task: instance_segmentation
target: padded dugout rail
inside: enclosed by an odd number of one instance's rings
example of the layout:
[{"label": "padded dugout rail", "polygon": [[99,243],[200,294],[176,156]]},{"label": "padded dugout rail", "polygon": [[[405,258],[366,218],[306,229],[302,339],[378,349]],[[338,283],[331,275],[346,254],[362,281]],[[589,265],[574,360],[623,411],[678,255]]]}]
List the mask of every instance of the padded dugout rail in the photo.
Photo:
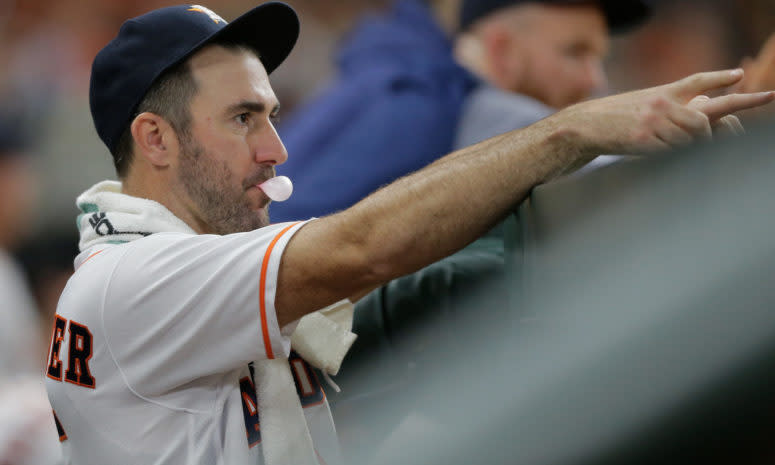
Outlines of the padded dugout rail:
[{"label": "padded dugout rail", "polygon": [[439,327],[425,334],[438,363],[393,400],[364,411],[360,421],[379,422],[381,415],[407,405],[415,406],[407,420],[391,431],[380,450],[349,451],[352,463],[495,464],[724,463],[771,463],[775,404],[771,387],[775,364],[775,187],[775,136],[764,128],[744,138],[697,146],[681,152],[618,163],[580,177],[573,177],[537,187],[507,226],[507,254],[510,313],[484,317],[481,308],[500,304],[478,295],[465,326],[454,326],[454,334],[472,336],[463,345],[433,338]]}]

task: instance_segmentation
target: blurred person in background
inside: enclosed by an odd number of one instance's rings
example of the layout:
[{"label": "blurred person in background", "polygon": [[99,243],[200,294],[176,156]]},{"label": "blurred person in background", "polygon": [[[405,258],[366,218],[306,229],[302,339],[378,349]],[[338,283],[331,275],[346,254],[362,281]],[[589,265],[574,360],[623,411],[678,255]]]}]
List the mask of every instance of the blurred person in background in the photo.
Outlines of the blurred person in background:
[{"label": "blurred person in background", "polygon": [[654,2],[653,15],[648,22],[628,36],[626,41],[613,41],[608,70],[612,92],[668,83],[676,77],[699,70],[737,66],[742,52],[739,47],[744,35],[731,20],[734,16],[732,2],[721,0],[691,0]]},{"label": "blurred person in background", "polygon": [[332,83],[282,123],[278,130],[293,157],[279,170],[293,179],[295,187],[294,197],[286,204],[273,206],[273,219],[279,221],[328,214],[347,208],[379,187],[428,164],[452,149],[460,109],[467,95],[476,85],[476,78],[456,63],[451,52],[451,45],[440,19],[443,12],[452,10],[456,0],[398,0],[386,15],[366,17],[344,41],[337,54],[338,75]]},{"label": "blurred person in background", "polygon": [[38,331],[36,304],[28,289],[26,279],[20,267],[12,257],[11,253],[20,243],[28,232],[35,213],[35,176],[27,153],[28,140],[17,116],[0,115],[0,302],[0,312],[5,323],[0,328],[0,368],[4,374],[18,374],[39,373],[44,361],[44,356],[39,350],[42,345]]},{"label": "blurred person in background", "polygon": [[[602,60],[608,50],[608,25],[619,31],[645,20],[650,8],[643,0],[628,0],[602,5],[592,2],[528,2],[513,0],[443,0],[397,0],[387,15],[366,17],[347,38],[337,54],[338,75],[334,82],[283,122],[279,129],[293,158],[280,171],[293,179],[296,189],[293,200],[274,207],[273,214],[278,221],[329,214],[348,207],[367,194],[392,181],[427,164],[446,152],[534,122],[552,111],[547,105],[559,108],[581,100],[604,88]],[[529,118],[523,117],[525,100],[511,97],[512,91],[533,94],[538,110],[529,107]],[[456,61],[450,38],[461,17],[463,21],[457,49],[464,68]],[[494,61],[511,64],[507,73],[484,71]],[[524,80],[512,72],[528,61]],[[498,87],[509,93],[491,92]],[[528,24],[530,32],[520,33]],[[506,85],[508,79],[519,81]]]},{"label": "blurred person in background", "polygon": [[42,371],[45,355],[41,350],[42,344],[35,302],[27,287],[26,278],[10,253],[27,234],[30,223],[35,214],[35,179],[27,152],[29,148],[29,140],[21,121],[21,116],[4,114],[0,118],[0,313],[3,323],[0,327],[0,436],[0,463],[7,465],[49,465],[59,463],[61,456],[55,425],[42,381]]},{"label": "blurred person in background", "polygon": [[460,11],[460,27],[455,42],[455,56],[465,66],[484,81],[469,98],[462,114],[456,141],[458,147],[467,146],[503,132],[532,124],[558,110],[606,91],[607,80],[603,64],[610,47],[610,34],[628,31],[645,20],[651,12],[651,4],[644,0],[591,1],[587,0],[463,0]]}]

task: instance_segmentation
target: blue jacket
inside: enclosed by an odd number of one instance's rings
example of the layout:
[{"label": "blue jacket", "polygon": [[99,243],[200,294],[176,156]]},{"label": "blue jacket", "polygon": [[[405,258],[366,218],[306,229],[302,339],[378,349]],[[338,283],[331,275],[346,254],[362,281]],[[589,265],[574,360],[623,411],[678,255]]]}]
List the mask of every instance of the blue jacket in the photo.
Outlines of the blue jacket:
[{"label": "blue jacket", "polygon": [[462,103],[467,95],[477,84],[477,80],[454,61],[449,41],[424,4],[415,0],[398,1],[389,15],[365,20],[353,32],[341,50],[338,59],[339,74],[337,80],[320,94],[302,107],[279,130],[288,151],[290,160],[277,168],[278,174],[288,175],[294,182],[294,194],[288,201],[271,205],[272,222],[295,220],[324,215],[347,208],[378,188],[422,167],[451,151]]}]

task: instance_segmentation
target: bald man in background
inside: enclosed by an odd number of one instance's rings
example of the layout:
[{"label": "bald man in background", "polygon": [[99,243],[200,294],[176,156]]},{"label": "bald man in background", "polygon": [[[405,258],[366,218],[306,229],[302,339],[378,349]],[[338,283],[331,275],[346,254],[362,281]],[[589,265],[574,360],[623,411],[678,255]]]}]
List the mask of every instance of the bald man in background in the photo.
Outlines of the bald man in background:
[{"label": "bald man in background", "polygon": [[464,147],[509,130],[527,126],[563,108],[605,91],[607,83],[603,62],[609,50],[610,35],[626,32],[645,21],[651,13],[650,4],[644,0],[603,0],[599,1],[547,0],[463,0],[460,10],[459,29],[454,45],[456,59],[484,82],[469,96],[461,113],[455,146]]}]

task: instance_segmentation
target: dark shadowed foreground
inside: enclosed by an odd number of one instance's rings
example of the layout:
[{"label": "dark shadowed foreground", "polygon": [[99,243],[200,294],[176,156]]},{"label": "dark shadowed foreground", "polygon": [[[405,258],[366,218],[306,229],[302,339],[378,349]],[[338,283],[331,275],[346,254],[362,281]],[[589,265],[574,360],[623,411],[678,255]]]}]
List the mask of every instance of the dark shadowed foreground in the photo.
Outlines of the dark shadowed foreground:
[{"label": "dark shadowed foreground", "polygon": [[470,310],[464,314],[429,321],[409,337],[417,348],[411,359],[389,364],[391,353],[376,354],[371,363],[358,367],[343,388],[356,396],[333,405],[347,415],[338,419],[347,455],[353,464],[541,464],[724,463],[772,463],[775,408],[775,392],[771,389],[775,360],[775,134],[765,127],[751,129],[745,138],[692,147],[679,153],[617,163],[587,175],[542,186],[517,210],[509,226],[507,298],[490,299],[494,291],[466,297]]}]

